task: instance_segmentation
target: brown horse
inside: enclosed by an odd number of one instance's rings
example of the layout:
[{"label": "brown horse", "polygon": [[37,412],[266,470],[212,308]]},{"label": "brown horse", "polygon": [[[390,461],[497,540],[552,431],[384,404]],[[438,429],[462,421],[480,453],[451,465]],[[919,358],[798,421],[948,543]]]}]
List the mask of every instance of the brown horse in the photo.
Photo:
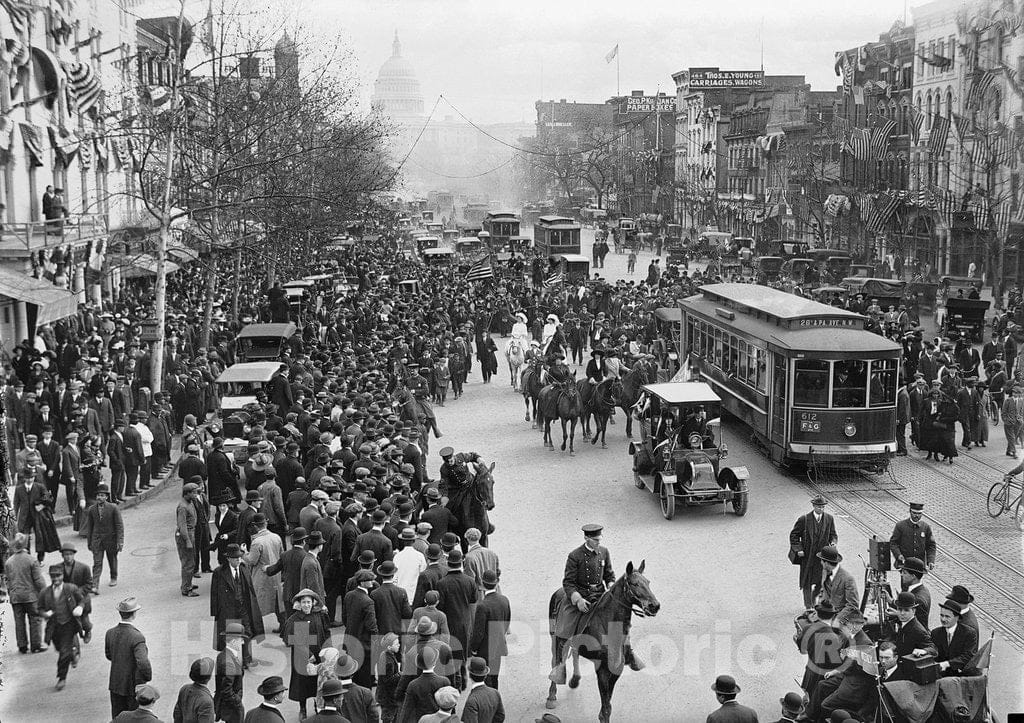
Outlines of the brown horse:
[{"label": "brown horse", "polygon": [[476,528],[481,532],[480,544],[486,548],[489,535],[493,530],[487,514],[495,507],[493,490],[494,480],[492,474],[495,466],[493,462],[488,466],[481,463],[474,463],[475,473],[463,487],[455,489],[446,489],[442,490],[448,497],[447,508],[452,511],[459,522],[454,530],[461,538],[467,529]]},{"label": "brown horse", "polygon": [[[568,441],[570,456],[574,456],[574,444],[575,430],[583,411],[582,401],[575,382],[571,379],[564,383],[547,385],[541,391],[538,398],[538,422],[543,422],[544,438],[544,444],[554,450],[554,446],[550,428],[552,420],[560,419],[563,437],[561,449],[564,453]],[[567,435],[567,421],[570,425]]]},{"label": "brown horse", "polygon": [[632,409],[640,396],[642,386],[651,382],[648,376],[646,367],[639,365],[621,376],[621,386],[616,401],[618,406],[625,412],[626,420],[626,436],[632,439]]},{"label": "brown horse", "polygon": [[[629,644],[629,633],[633,614],[644,617],[657,615],[661,605],[650,589],[649,582],[643,575],[645,560],[636,568],[629,562],[625,572],[582,617],[574,635],[567,639],[556,636],[556,620],[566,601],[563,587],[556,590],[549,601],[549,630],[552,640],[552,671],[549,677],[551,681],[546,707],[550,709],[557,705],[557,685],[565,683],[565,657],[568,649],[594,662],[601,699],[599,723],[609,723],[611,716],[611,700],[616,683],[622,673]],[[578,683],[578,669],[572,681]]]},{"label": "brown horse", "polygon": [[[607,448],[605,437],[608,422],[622,387],[621,380],[610,378],[592,386],[587,378],[576,383],[583,403],[583,411],[581,416],[584,439],[590,439],[591,444],[596,444],[599,436],[603,448]],[[590,419],[592,415],[594,419],[595,428],[592,439],[591,434]]]},{"label": "brown horse", "polygon": [[526,407],[525,421],[531,421],[531,402],[533,414],[533,423],[532,428],[537,428],[539,422],[538,415],[538,398],[544,385],[542,381],[543,371],[540,363],[535,359],[528,363],[526,368],[521,377],[521,389]]}]

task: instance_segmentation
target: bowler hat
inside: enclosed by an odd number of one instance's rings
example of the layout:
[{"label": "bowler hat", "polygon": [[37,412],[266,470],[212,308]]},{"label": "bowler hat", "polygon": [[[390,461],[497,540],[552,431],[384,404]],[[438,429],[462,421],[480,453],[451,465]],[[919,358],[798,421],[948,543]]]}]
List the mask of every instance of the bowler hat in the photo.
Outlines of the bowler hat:
[{"label": "bowler hat", "polygon": [[451,550],[448,555],[447,564],[449,568],[459,568],[462,566],[464,557],[462,551],[458,548]]},{"label": "bowler hat", "polygon": [[719,675],[712,686],[712,690],[718,694],[727,695],[735,695],[739,693],[741,689],[737,684],[734,678],[729,675]]},{"label": "bowler hat", "polygon": [[196,682],[201,682],[209,679],[213,676],[215,669],[215,663],[213,659],[208,657],[203,657],[192,662],[189,671],[189,678]]},{"label": "bowler hat", "polygon": [[798,715],[803,708],[803,699],[800,694],[793,692],[787,692],[783,698],[780,698],[780,703],[786,712]]},{"label": "bowler hat", "polygon": [[258,490],[249,490],[246,494],[246,502],[258,501],[262,500],[262,496]]},{"label": "bowler hat", "polygon": [[230,543],[232,544],[227,545],[225,553],[224,553],[226,558],[241,558],[243,554],[239,545],[235,543]]},{"label": "bowler hat", "polygon": [[898,609],[910,609],[915,608],[919,605],[917,599],[913,593],[909,592],[900,592],[897,596],[894,603],[894,607]]},{"label": "bowler hat", "polygon": [[390,578],[394,577],[397,571],[397,567],[394,562],[385,560],[387,561],[382,562],[377,571],[382,578]]},{"label": "bowler hat", "polygon": [[829,545],[822,548],[822,549],[817,555],[818,558],[825,562],[833,564],[838,564],[843,560],[842,556],[838,551],[835,546]]},{"label": "bowler hat", "polygon": [[307,533],[305,528],[301,527],[296,527],[292,530],[291,537],[293,544],[297,544],[301,542],[306,539]]},{"label": "bowler hat", "polygon": [[481,582],[485,588],[492,588],[497,586],[499,577],[497,571],[489,569],[483,572],[481,576]]},{"label": "bowler hat", "polygon": [[96,494],[105,494],[109,495],[110,491],[109,486],[105,483],[100,483],[96,489]]},{"label": "bowler hat", "polygon": [[908,557],[903,561],[902,569],[922,577],[927,571],[925,564],[921,559],[914,557]]},{"label": "bowler hat", "polygon": [[236,622],[228,622],[225,626],[224,630],[219,634],[223,637],[239,637],[247,639],[250,637],[246,632],[242,623]]},{"label": "bowler hat", "polygon": [[954,600],[948,598],[941,603],[940,602],[940,607],[951,611],[959,617],[964,614],[964,606]]},{"label": "bowler hat", "polygon": [[428,545],[426,556],[427,560],[434,561],[439,560],[442,554],[442,550],[441,546],[435,543]]},{"label": "bowler hat", "polygon": [[470,675],[480,677],[486,676],[490,673],[490,669],[483,658],[474,656],[469,659],[468,664],[468,671]]},{"label": "bowler hat", "polygon": [[834,616],[838,612],[830,600],[823,600],[815,605],[814,609],[818,614],[821,617],[828,619]]},{"label": "bowler hat", "polygon": [[361,552],[358,557],[358,562],[362,565],[372,565],[376,558],[374,551],[369,549]]},{"label": "bowler hat", "polygon": [[288,689],[284,684],[283,679],[279,676],[269,676],[261,682],[257,689],[257,693],[264,697],[271,697]]}]

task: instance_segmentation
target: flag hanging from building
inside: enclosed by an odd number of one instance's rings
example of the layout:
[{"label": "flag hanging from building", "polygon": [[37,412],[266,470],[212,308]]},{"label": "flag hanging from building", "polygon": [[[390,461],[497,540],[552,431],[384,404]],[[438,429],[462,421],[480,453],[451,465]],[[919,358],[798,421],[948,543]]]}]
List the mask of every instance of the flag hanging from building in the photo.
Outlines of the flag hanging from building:
[{"label": "flag hanging from building", "polygon": [[852,154],[857,160],[865,161],[869,159],[870,145],[870,141],[867,129],[855,128],[850,131],[850,146]]},{"label": "flag hanging from building", "polygon": [[945,223],[948,229],[953,227],[953,217],[958,207],[955,196],[951,191],[935,187],[932,189],[934,198],[936,199],[936,206],[940,217]]},{"label": "flag hanging from building", "polygon": [[479,281],[492,278],[494,276],[489,256],[485,256],[475,262],[470,268],[466,276],[467,281]]},{"label": "flag hanging from building", "polygon": [[998,239],[1004,239],[1008,236],[1010,222],[1012,217],[1011,204],[1010,199],[1002,199],[996,206],[992,213],[994,219],[996,235]]},{"label": "flag hanging from building", "polygon": [[43,134],[40,128],[31,124],[22,122],[19,126],[30,164],[35,167],[40,167],[44,165],[44,159]]},{"label": "flag hanging from building", "polygon": [[880,233],[895,211],[899,203],[899,197],[894,194],[888,193],[882,193],[870,204],[866,225],[869,230],[875,233]]},{"label": "flag hanging from building", "polygon": [[987,93],[992,86],[995,80],[995,76],[990,70],[975,70],[967,98],[966,107],[976,109],[980,108],[981,103]]},{"label": "flag hanging from building", "polygon": [[884,161],[890,136],[897,126],[894,120],[879,116],[875,116],[875,124],[871,132],[870,145],[872,157]]},{"label": "flag hanging from building", "polygon": [[852,93],[854,97],[854,101],[856,105],[865,105],[865,97],[864,86],[854,85],[852,88]]},{"label": "flag hanging from building", "polygon": [[545,278],[543,284],[544,288],[551,288],[559,285],[564,282],[564,275],[560,272],[556,272]]},{"label": "flag hanging from building", "polygon": [[950,119],[933,112],[931,128],[929,135],[929,152],[934,157],[941,155],[945,150],[950,128]]},{"label": "flag hanging from building", "polygon": [[953,119],[953,123],[959,143],[962,146],[970,131],[970,127],[971,123],[970,118],[956,113],[952,113]]},{"label": "flag hanging from building", "polygon": [[14,0],[0,0],[0,8],[6,10],[10,18],[12,28],[17,35],[27,43],[30,31],[32,16],[32,8]]},{"label": "flag hanging from building", "polygon": [[975,139],[971,154],[972,162],[979,173],[987,173],[991,166],[992,155],[986,138],[979,137]]},{"label": "flag hanging from building", "polygon": [[619,44],[616,44],[605,56],[606,63],[609,63],[617,57],[619,50]]},{"label": "flag hanging from building", "polygon": [[921,110],[915,106],[911,106],[909,114],[909,128],[912,139],[915,144],[920,141],[920,134],[923,124],[925,118],[925,114]]}]

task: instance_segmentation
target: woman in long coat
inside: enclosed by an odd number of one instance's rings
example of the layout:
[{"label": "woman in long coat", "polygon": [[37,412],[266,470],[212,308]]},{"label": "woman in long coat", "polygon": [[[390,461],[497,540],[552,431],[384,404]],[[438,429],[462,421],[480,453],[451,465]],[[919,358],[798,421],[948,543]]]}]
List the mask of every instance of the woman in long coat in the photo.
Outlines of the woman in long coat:
[{"label": "woman in long coat", "polygon": [[955,426],[959,416],[959,406],[938,389],[933,389],[922,405],[919,418],[920,440],[919,448],[927,453],[926,459],[941,461],[945,458],[951,463],[952,458],[958,456],[955,437],[956,431]]},{"label": "woman in long coat", "polygon": [[283,640],[291,649],[291,674],[289,686],[289,699],[299,703],[300,719],[307,716],[306,700],[317,695],[317,674],[308,675],[307,665],[311,662],[318,662],[321,649],[330,637],[329,623],[320,594],[307,588],[297,592],[293,598],[293,612],[282,626],[281,635]]}]

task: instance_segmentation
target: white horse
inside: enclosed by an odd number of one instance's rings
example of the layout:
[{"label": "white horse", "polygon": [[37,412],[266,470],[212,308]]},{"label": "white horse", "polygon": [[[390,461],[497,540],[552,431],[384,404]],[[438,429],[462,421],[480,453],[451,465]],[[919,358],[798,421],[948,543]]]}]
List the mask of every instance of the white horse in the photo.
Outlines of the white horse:
[{"label": "white horse", "polygon": [[518,337],[513,337],[509,342],[505,350],[505,354],[509,369],[511,380],[511,384],[514,390],[519,391],[520,387],[520,375],[525,361],[526,349],[522,341]]}]

